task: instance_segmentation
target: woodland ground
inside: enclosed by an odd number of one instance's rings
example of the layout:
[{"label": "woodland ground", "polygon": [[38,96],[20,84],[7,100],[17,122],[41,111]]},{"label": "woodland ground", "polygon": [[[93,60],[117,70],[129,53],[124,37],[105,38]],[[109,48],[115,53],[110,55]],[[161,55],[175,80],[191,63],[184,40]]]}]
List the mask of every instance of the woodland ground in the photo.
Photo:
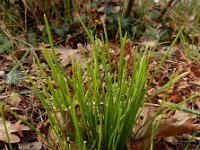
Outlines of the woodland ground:
[{"label": "woodland ground", "polygon": [[[51,72],[44,59],[41,49],[41,43],[44,42],[48,51],[50,51],[46,30],[41,18],[36,14],[35,22],[31,25],[31,17],[27,16],[27,32],[23,32],[26,27],[21,27],[20,21],[16,31],[5,22],[5,18],[1,21],[0,62],[0,99],[1,103],[0,134],[0,149],[9,149],[7,137],[4,124],[6,124],[8,133],[13,149],[19,149],[21,150],[30,149],[34,150],[47,149],[46,143],[41,138],[41,137],[20,120],[10,113],[7,107],[23,117],[32,124],[48,138],[52,140],[49,134],[49,124],[47,116],[43,107],[37,96],[33,91],[32,84],[23,74],[24,69],[31,76],[37,86],[42,89],[37,77],[34,65],[34,52],[38,56],[46,73],[51,77]],[[150,47],[152,51],[151,50],[148,66],[150,70],[150,75],[146,78],[149,80],[155,71],[156,67],[175,38],[181,26],[184,25],[184,34],[178,40],[170,52],[147,92],[144,97],[151,97],[154,92],[169,81],[172,73],[175,69],[174,75],[175,77],[183,73],[183,77],[170,87],[166,94],[162,92],[158,94],[152,99],[144,104],[142,111],[137,123],[132,132],[141,127],[145,120],[154,114],[160,105],[159,100],[166,98],[166,103],[162,109],[166,109],[171,104],[177,104],[194,95],[200,95],[200,25],[200,10],[188,15],[182,11],[179,14],[175,12],[176,5],[174,8],[169,10],[158,23],[150,19],[143,13],[144,18],[141,24],[132,24],[129,18],[121,19],[122,31],[128,28],[128,38],[125,45],[125,59],[128,63],[128,67],[127,74],[131,74],[132,60],[133,56],[137,50],[144,51],[145,47]],[[166,112],[159,126],[153,142],[153,149],[157,150],[164,149],[168,150],[175,149],[179,150],[184,149],[200,149],[200,96],[197,96],[182,105],[179,110],[175,109]],[[50,23],[56,54],[61,65],[68,76],[72,75],[72,57],[79,61],[85,68],[85,61],[84,54],[88,54],[92,50],[92,46],[80,23],[76,19],[69,25],[65,19],[58,19],[56,15],[48,18]],[[103,28],[101,20],[103,18],[106,23],[109,39],[109,47],[111,51],[111,59],[114,73],[118,68],[117,63],[119,59],[120,48],[119,37],[117,30],[117,22],[114,18],[118,18],[121,5],[120,1],[111,1],[113,2],[91,3],[98,6],[84,6],[81,4],[78,6],[89,14],[81,14],[85,24],[96,34],[97,41],[101,38],[100,36],[103,32]],[[148,138],[141,132],[135,140],[127,141],[128,149],[133,150],[141,149],[143,143],[148,142]],[[157,13],[162,9],[164,4],[157,5],[153,4],[151,11]],[[17,65],[16,58],[20,60],[22,66]],[[23,57],[27,51],[31,51],[24,59]],[[27,14],[29,14],[31,10],[27,8]],[[8,11],[12,6],[8,8],[2,11]],[[17,33],[13,37],[13,31]],[[148,23],[148,26],[143,25]],[[60,5],[55,7],[61,7]]]}]

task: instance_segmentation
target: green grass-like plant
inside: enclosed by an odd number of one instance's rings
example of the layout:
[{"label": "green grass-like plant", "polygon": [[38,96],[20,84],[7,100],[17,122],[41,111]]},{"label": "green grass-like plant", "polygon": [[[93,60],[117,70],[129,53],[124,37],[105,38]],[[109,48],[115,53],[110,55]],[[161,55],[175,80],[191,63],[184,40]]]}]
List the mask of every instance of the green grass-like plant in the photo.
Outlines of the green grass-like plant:
[{"label": "green grass-like plant", "polygon": [[[200,56],[199,51],[198,51],[200,46],[200,42],[199,37],[200,37],[199,28],[200,15],[200,11],[199,10],[196,14],[195,21],[193,27],[187,36],[183,34],[181,34],[180,39],[181,44],[183,48],[184,52],[189,59],[193,62],[198,63],[200,62]],[[191,42],[188,41],[188,38],[190,38]],[[196,37],[197,41],[195,43],[195,37]],[[196,36],[198,34],[197,38]]]},{"label": "green grass-like plant", "polygon": [[[65,149],[69,145],[69,141],[75,141],[77,148],[81,149],[94,147],[96,149],[124,149],[128,138],[136,121],[139,114],[139,111],[144,101],[145,87],[146,79],[148,71],[148,58],[147,51],[140,57],[135,58],[133,68],[132,74],[129,78],[127,75],[127,64],[124,59],[124,51],[126,36],[123,39],[121,31],[120,24],[119,22],[119,32],[121,45],[121,49],[118,67],[118,73],[113,77],[111,70],[111,64],[106,61],[111,62],[107,56],[109,52],[108,49],[103,46],[108,44],[108,39],[105,33],[106,41],[102,40],[103,45],[96,45],[95,42],[94,37],[83,24],[84,27],[90,39],[93,46],[93,54],[92,61],[87,63],[86,73],[85,75],[80,64],[74,59],[72,63],[72,77],[68,77],[59,66],[58,61],[55,54],[47,20],[45,18],[52,51],[51,57],[44,48],[42,50],[45,58],[52,72],[52,79],[48,78],[40,64],[39,60],[37,60],[42,76],[38,71],[38,75],[43,91],[41,92],[35,85],[34,88],[42,103],[47,112],[51,126],[52,133],[57,137],[61,149]],[[69,121],[71,128],[72,131],[67,131],[62,126],[56,116],[58,112],[62,115],[62,120],[66,126]],[[100,69],[100,64],[103,64],[103,70]],[[87,89],[85,86],[85,81],[87,81]],[[51,84],[53,79],[55,85]],[[42,79],[43,77],[46,84],[46,86]],[[67,113],[67,121],[66,118],[66,111]],[[105,26],[104,29],[106,33]],[[66,136],[67,133],[68,139]]]},{"label": "green grass-like plant", "polygon": [[[158,66],[152,78],[147,85],[147,82],[146,84],[148,72],[148,58],[149,54],[147,48],[144,53],[140,52],[136,53],[133,60],[132,73],[131,75],[127,75],[127,63],[124,58],[125,58],[124,49],[125,51],[126,34],[123,38],[119,21],[119,25],[120,49],[120,56],[118,64],[118,69],[114,74],[112,71],[112,67],[108,45],[108,38],[106,28],[104,23],[104,38],[102,35],[102,44],[97,44],[93,35],[85,26],[81,20],[80,20],[93,46],[93,51],[91,54],[91,60],[86,63],[86,70],[83,69],[78,61],[73,59],[72,64],[72,77],[67,76],[59,64],[56,55],[51,36],[49,25],[45,16],[45,21],[50,44],[51,46],[51,54],[48,54],[46,49],[43,46],[42,51],[50,69],[52,74],[51,78],[46,74],[38,58],[36,57],[35,69],[38,77],[39,83],[41,84],[42,90],[37,87],[32,80],[34,89],[47,113],[50,125],[50,133],[53,140],[45,139],[51,149],[70,149],[75,145],[77,149],[126,149],[126,143],[130,136],[131,135],[133,126],[135,125],[141,111],[143,104],[146,100],[144,96],[158,71],[164,61],[172,48],[181,32],[178,33],[177,37],[170,47]],[[164,90],[179,79],[181,75],[173,79],[170,79],[170,82],[156,92],[155,95],[159,92]],[[163,112],[159,111],[156,115]],[[102,64],[102,69],[99,65]],[[36,130],[32,125],[31,127]]]},{"label": "green grass-like plant", "polygon": [[[124,149],[128,138],[132,130],[133,126],[136,122],[141,108],[144,101],[145,89],[145,85],[148,72],[148,58],[147,51],[140,57],[135,58],[131,77],[127,77],[127,65],[124,59],[124,51],[126,36],[123,39],[121,31],[120,24],[119,22],[119,31],[121,47],[120,58],[118,66],[118,73],[114,77],[114,81],[112,75],[111,68],[110,57],[106,58],[106,54],[109,54],[108,46],[101,46],[108,44],[108,40],[105,25],[104,28],[106,41],[102,40],[102,45],[96,45],[95,42],[94,37],[82,23],[90,39],[93,46],[93,62],[87,63],[86,74],[85,76],[84,73],[78,62],[74,60],[72,63],[72,72],[73,74],[71,78],[67,76],[59,66],[51,38],[49,27],[47,20],[45,18],[49,38],[52,50],[52,56],[48,55],[44,47],[43,49],[43,53],[52,72],[52,78],[50,79],[48,79],[38,60],[38,62],[42,76],[45,80],[46,86],[43,82],[41,76],[40,79],[43,91],[42,93],[35,85],[34,87],[43,105],[47,112],[51,125],[52,131],[58,139],[61,149],[65,148],[69,145],[69,141],[76,141],[76,146],[80,149],[88,148],[105,149]],[[72,131],[67,131],[61,126],[60,121],[56,117],[57,112],[61,113],[63,121],[66,125],[69,120]],[[103,70],[100,70],[100,64],[103,64]],[[53,86],[51,80],[53,80],[56,86]],[[87,87],[85,90],[85,81],[87,81]],[[101,76],[103,71],[104,77]],[[67,119],[66,121],[66,111],[67,113]],[[71,89],[68,88],[70,84]],[[67,133],[68,138],[65,137]]]},{"label": "green grass-like plant", "polygon": [[[77,60],[72,60],[72,77],[67,76],[64,71],[60,66],[57,59],[53,43],[50,32],[50,27],[45,16],[46,27],[51,48],[51,54],[48,54],[44,46],[42,49],[44,56],[52,73],[52,77],[46,74],[37,56],[35,66],[40,68],[36,68],[37,78],[42,88],[42,90],[38,88],[31,79],[29,80],[33,83],[34,89],[46,111],[50,125],[49,131],[53,140],[44,137],[34,126],[11,110],[10,110],[12,114],[19,118],[35,131],[39,136],[43,138],[50,149],[62,149],[60,150],[71,149],[74,145],[78,149],[125,149],[127,141],[131,135],[133,126],[135,125],[144,102],[148,101],[160,92],[169,89],[170,85],[179,80],[182,76],[171,78],[169,83],[159,89],[145,100],[144,96],[161,66],[181,33],[182,28],[176,38],[169,48],[156,69],[152,78],[147,84],[148,66],[148,61],[149,49],[146,49],[144,53],[138,51],[133,60],[132,73],[129,77],[127,74],[127,63],[124,58],[126,36],[122,36],[120,21],[118,24],[119,28],[118,31],[121,45],[120,50],[120,58],[118,64],[118,69],[114,74],[112,71],[112,66],[108,44],[108,38],[105,24],[104,27],[104,34],[102,37],[102,44],[96,43],[94,35],[88,30],[82,22],[81,22],[93,46],[93,51],[91,54],[91,61],[87,63],[85,71]],[[175,108],[186,112],[191,111],[180,107],[180,104],[168,104],[169,108],[163,112],[159,108],[155,115],[150,118],[147,123],[152,122],[155,117],[170,110]],[[71,15],[70,0],[64,0],[65,16],[71,19]],[[60,17],[60,15],[53,0],[47,7],[45,12],[53,13],[49,10],[54,10],[52,12]],[[143,17],[144,12],[145,0],[137,11],[139,16],[138,20]],[[15,23],[16,19],[10,19],[12,14],[2,20],[6,21],[11,21]],[[34,2],[30,1],[31,2],[26,1],[30,8],[35,8]],[[155,128],[151,137],[150,142],[153,143],[153,136],[157,130]],[[78,5],[79,1],[75,1],[75,8],[78,13]],[[190,15],[198,6],[194,7],[190,7]],[[176,8],[182,10],[184,5],[183,4]],[[164,97],[160,108],[165,102],[166,97]],[[139,24],[135,29],[140,29],[141,24]],[[195,111],[189,113],[199,114],[199,112],[193,112]],[[182,37],[182,41],[185,42],[184,37]],[[42,0],[40,4],[45,4]],[[198,0],[191,0],[194,2]],[[159,124],[155,127],[158,128]],[[100,67],[102,64],[103,68]]]}]

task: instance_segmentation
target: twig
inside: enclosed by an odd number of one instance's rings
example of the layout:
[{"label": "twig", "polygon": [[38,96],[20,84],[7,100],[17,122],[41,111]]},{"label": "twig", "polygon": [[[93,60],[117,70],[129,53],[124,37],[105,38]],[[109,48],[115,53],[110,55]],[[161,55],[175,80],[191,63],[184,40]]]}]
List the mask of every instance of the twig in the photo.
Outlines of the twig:
[{"label": "twig", "polygon": [[[172,5],[174,1],[176,3],[173,5],[173,8],[180,0],[177,0],[177,1],[176,0],[170,0],[170,1],[169,0],[165,7],[161,11],[159,15],[155,20],[157,23],[159,20],[162,19],[163,17]],[[175,1],[176,1],[176,2]]]},{"label": "twig", "polygon": [[129,0],[127,5],[127,9],[125,13],[125,18],[129,17],[131,13],[133,7],[134,1],[135,0]]}]

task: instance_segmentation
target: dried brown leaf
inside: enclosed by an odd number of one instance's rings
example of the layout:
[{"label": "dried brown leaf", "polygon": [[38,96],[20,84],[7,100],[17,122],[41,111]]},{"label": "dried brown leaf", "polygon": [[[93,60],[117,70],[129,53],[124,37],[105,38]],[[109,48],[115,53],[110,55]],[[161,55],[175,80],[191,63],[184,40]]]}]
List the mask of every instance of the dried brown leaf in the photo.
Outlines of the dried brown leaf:
[{"label": "dried brown leaf", "polygon": [[18,148],[21,150],[41,150],[42,148],[42,143],[40,141],[36,141],[34,142],[22,143],[18,143]]},{"label": "dried brown leaf", "polygon": [[[20,138],[16,135],[15,135],[11,133],[17,132],[17,129],[16,129],[14,124],[10,124],[12,123],[8,121],[5,121],[6,126],[10,140],[11,143],[16,143],[20,142]],[[0,141],[4,141],[4,142],[8,143],[8,139],[6,134],[6,130],[5,130],[2,118],[0,118]],[[20,129],[21,131],[24,130],[22,131],[26,130],[30,130],[30,128],[26,127],[28,126],[20,125]]]},{"label": "dried brown leaf", "polygon": [[157,124],[159,119],[162,119],[161,123],[158,128],[156,134],[157,137],[165,137],[179,135],[186,133],[193,132],[191,131],[196,131],[200,130],[200,124],[196,124],[195,120],[196,118],[196,116],[186,113],[178,111],[176,111],[176,112],[172,117],[165,119],[160,118],[160,116],[155,119],[154,125],[156,125]]},{"label": "dried brown leaf", "polygon": [[[70,64],[72,63],[72,60],[74,57],[75,61],[77,61],[83,66],[81,67],[85,67],[85,60],[83,56],[81,51],[83,50],[79,49],[67,49],[64,47],[59,47],[55,48],[55,51],[57,55],[58,59],[63,67],[65,67]],[[49,48],[48,51],[51,51]]]},{"label": "dried brown leaf", "polygon": [[12,92],[5,101],[10,104],[14,106],[18,106],[18,105],[21,100],[21,98],[19,94],[14,92]]},{"label": "dried brown leaf", "polygon": [[182,100],[180,95],[177,93],[172,93],[174,94],[169,94],[167,100],[169,101],[177,104],[178,103]]}]

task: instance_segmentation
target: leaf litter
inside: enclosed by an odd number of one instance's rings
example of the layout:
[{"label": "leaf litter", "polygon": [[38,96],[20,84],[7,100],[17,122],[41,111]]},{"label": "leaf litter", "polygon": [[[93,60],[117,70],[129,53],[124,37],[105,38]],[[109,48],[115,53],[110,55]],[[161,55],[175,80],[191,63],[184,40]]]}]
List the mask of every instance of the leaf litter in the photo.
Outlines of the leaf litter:
[{"label": "leaf litter", "polygon": [[[155,78],[152,84],[147,92],[146,97],[151,96],[155,91],[168,82],[171,74],[175,70],[176,76],[186,72],[185,76],[173,85],[172,85],[167,94],[166,102],[170,102],[176,104],[189,97],[194,94],[200,94],[200,64],[192,62],[185,54],[183,48],[180,44],[176,44],[173,48],[164,64]],[[20,114],[25,116],[48,138],[52,141],[57,142],[50,133],[50,127],[44,111],[40,103],[33,93],[31,91],[30,84],[22,85],[23,83],[19,82],[21,76],[14,75],[16,81],[11,88],[6,85],[12,82],[6,82],[6,75],[8,75],[12,65],[11,55],[6,54],[1,54],[0,73],[0,91],[1,93],[0,100],[3,101],[14,110]],[[158,129],[155,134],[155,140],[167,149],[172,148],[175,144],[177,147],[179,139],[183,139],[187,140],[192,138],[192,140],[199,142],[199,135],[191,137],[191,132],[200,130],[200,120],[199,116],[194,115],[178,110],[173,109],[162,116],[157,116],[152,125],[154,128],[160,122]],[[57,47],[55,48],[56,54],[62,67],[70,74],[72,59],[78,60],[84,69],[86,61],[85,58],[90,59],[88,55],[92,49],[92,45],[88,44],[84,45],[83,37],[80,33],[80,35],[70,37],[66,42],[66,45]],[[6,121],[6,125],[11,139],[11,143],[18,143],[18,149],[42,149],[42,143],[45,144],[40,137],[32,132],[28,135],[24,135],[22,131],[29,131],[30,129],[24,125],[10,114],[4,110],[6,119],[11,121]],[[163,57],[168,46],[157,45],[156,41],[152,40],[143,39],[139,42],[128,40],[125,47],[125,56],[129,66],[129,70],[131,70],[131,60],[135,50],[140,49],[145,49],[145,47],[150,47],[156,50],[151,53],[149,65],[150,71],[149,80],[152,75],[161,58]],[[157,109],[160,105],[159,100],[163,98],[165,94],[164,93],[157,94],[152,100],[147,103],[145,103],[140,116],[136,125],[133,129],[133,133],[144,124],[147,119],[154,115]],[[29,70],[31,75],[35,77],[35,72],[32,66],[33,65],[34,53],[36,53],[40,60],[44,61],[40,48],[36,48],[30,54],[28,58],[23,61],[25,69]],[[111,59],[113,67],[113,71],[116,71],[118,66],[116,65],[119,60],[120,47],[119,43],[110,41],[109,45],[111,53]],[[129,141],[127,144],[129,149],[141,149],[147,128],[144,127],[136,136],[136,141]],[[199,111],[200,109],[200,97],[198,97],[181,107]],[[99,8],[90,11],[100,13],[95,20],[96,24],[101,24],[100,18],[107,20],[107,14],[101,15],[103,11],[110,11],[105,9],[104,5]],[[8,142],[2,122],[0,119],[0,141]],[[26,51],[25,49],[20,49],[14,54],[20,58]],[[113,8],[111,13],[118,13],[120,8],[117,6]],[[32,135],[27,143],[22,136],[28,136]],[[23,90],[27,90],[29,94],[19,93]],[[162,109],[167,109],[167,103]],[[182,149],[184,145],[179,145]],[[99,34],[103,32],[100,29]],[[47,44],[47,50],[50,52]],[[21,71],[19,67],[17,71]],[[48,71],[48,68],[44,68]],[[58,113],[58,119],[59,117],[59,111]]]},{"label": "leaf litter", "polygon": [[[199,93],[200,89],[199,82],[200,74],[197,68],[199,68],[199,64],[195,64],[190,61],[184,54],[180,45],[176,45],[172,50],[169,57],[160,70],[146,95],[150,97],[151,93],[169,81],[170,75],[174,69],[176,69],[175,74],[178,75],[185,72],[189,72],[185,76],[173,85],[168,92],[167,101],[174,103],[178,103],[192,95],[192,94]],[[188,135],[193,131],[199,131],[200,129],[199,119],[196,115],[191,115],[187,113],[176,110],[169,116],[170,112],[164,115],[164,117],[159,116],[154,120],[153,126],[156,126],[159,120],[161,119],[161,122],[155,135],[155,138],[160,138],[165,140],[168,144],[170,142],[164,139],[167,137],[171,137],[175,138],[181,135]],[[85,47],[79,44],[78,48],[73,50],[70,46],[66,47],[57,47],[55,50],[60,63],[66,70],[70,67],[72,59],[78,60],[83,67],[84,68],[86,60],[84,54],[88,54],[92,50],[92,46],[89,44]],[[153,115],[156,111],[156,109],[159,105],[158,100],[163,98],[164,94],[160,93],[152,100],[146,104],[142,111],[140,118],[142,118],[133,130],[133,134],[136,129],[142,126],[146,119]],[[3,100],[8,104],[19,108],[19,111],[21,108],[17,105],[28,104],[23,102],[28,100],[28,99],[27,96],[21,96],[25,98],[24,100],[19,99],[20,95],[21,94],[13,93],[9,96],[7,91],[3,90],[4,94],[8,96],[7,100]],[[149,65],[151,69],[150,72],[150,77],[153,72],[164,52],[162,51],[166,48],[161,46],[157,48],[154,54],[150,57],[150,61]],[[118,61],[119,57],[119,45],[116,43],[110,43],[111,55],[111,59],[114,65]],[[130,60],[133,54],[136,47],[133,42],[128,40],[125,47],[125,56],[127,61],[131,62]],[[21,138],[11,133],[18,132],[10,122],[6,122],[8,127],[9,133],[11,137],[13,143],[19,143]],[[199,110],[200,108],[200,101],[199,97],[188,103],[184,107],[192,109]],[[143,131],[139,132],[136,139],[139,141],[143,139],[145,134],[145,128],[143,128]],[[2,131],[2,141],[7,142],[5,136],[5,132]],[[25,126],[18,125],[20,130],[29,130]],[[129,142],[129,147],[134,147],[134,144],[138,144],[138,142]],[[36,101],[35,105],[40,107],[35,108],[37,112],[41,109],[40,105]],[[44,120],[40,117],[41,113],[36,115],[40,118],[38,121],[43,123],[46,119]],[[46,130],[48,137],[48,129],[44,129],[49,127],[43,126],[43,130]],[[34,101],[35,97],[33,97],[29,100]],[[26,112],[26,115],[34,114]],[[23,147],[24,145],[19,144],[19,147]],[[154,57],[159,54],[159,57]],[[117,66],[112,68],[117,69]],[[16,85],[15,84],[16,88],[20,85]],[[49,51],[51,50],[47,48]],[[30,145],[26,146],[29,147]]]},{"label": "leaf litter", "polygon": [[[9,140],[10,140],[11,143],[19,143],[20,141],[20,136],[22,137],[23,136],[22,131],[26,131],[30,130],[30,128],[22,124],[21,125],[21,121],[19,121],[14,124],[10,123],[12,122],[6,121],[5,122],[5,123],[8,133],[9,138],[11,139],[8,140],[5,129],[4,124],[2,118],[0,118],[0,141],[4,141],[4,142],[8,143]],[[18,133],[19,135],[15,135],[14,133]]]}]

